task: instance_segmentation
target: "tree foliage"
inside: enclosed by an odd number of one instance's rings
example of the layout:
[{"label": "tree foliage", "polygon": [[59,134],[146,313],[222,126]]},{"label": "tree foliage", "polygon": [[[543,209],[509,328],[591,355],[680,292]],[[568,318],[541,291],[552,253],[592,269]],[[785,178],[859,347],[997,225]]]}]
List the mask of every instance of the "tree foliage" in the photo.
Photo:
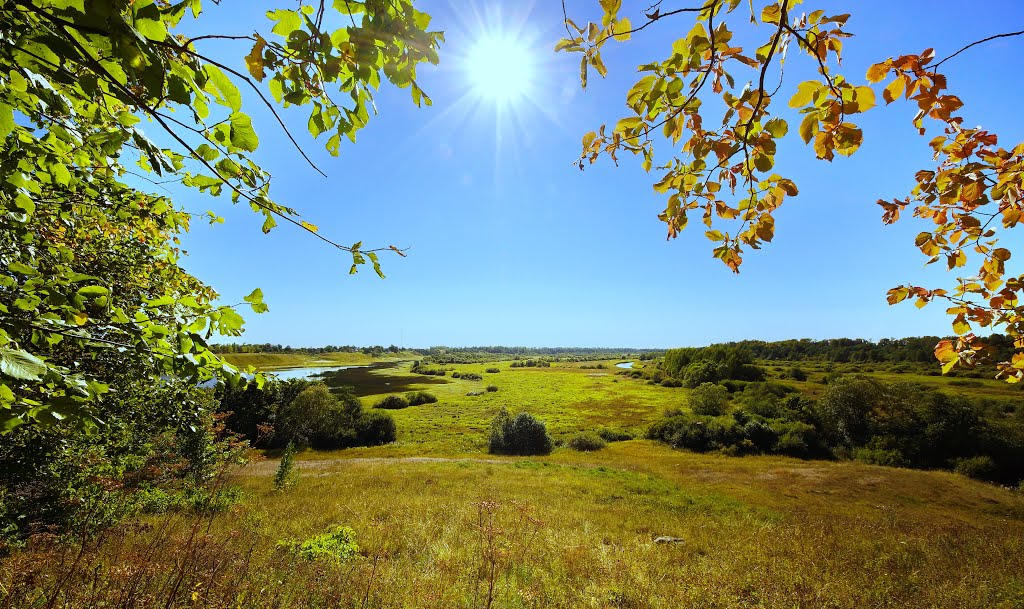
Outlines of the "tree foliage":
[{"label": "tree foliage", "polygon": [[[178,239],[193,219],[167,198],[138,189],[138,184],[174,182],[193,190],[247,205],[264,217],[264,233],[283,220],[352,255],[351,273],[367,262],[381,275],[377,250],[341,244],[321,235],[290,206],[271,197],[270,176],[254,159],[260,140],[243,98],[271,109],[299,105],[309,110],[308,131],[314,137],[324,136],[330,154],[339,155],[342,138],[353,140],[369,119],[375,90],[385,82],[410,89],[414,104],[431,103],[415,81],[418,65],[436,62],[441,33],[427,31],[430,17],[414,8],[412,0],[374,0],[308,4],[267,11],[269,30],[239,37],[210,31],[188,38],[176,31],[186,19],[202,31],[201,0],[13,0],[0,6],[0,262],[0,434],[25,423],[50,424],[67,419],[89,425],[97,422],[95,405],[110,388],[107,372],[120,362],[141,363],[139,381],[157,382],[161,378],[238,380],[238,372],[210,351],[206,342],[214,335],[240,336],[243,321],[235,307],[268,310],[258,289],[235,306],[215,306],[216,293],[179,267]],[[202,49],[213,38],[238,43],[249,73],[239,72]],[[276,120],[292,142],[296,141],[280,118]],[[205,217],[214,223],[221,220],[211,211]]]},{"label": "tree foliage", "polygon": [[[1024,275],[1014,276],[1005,271],[1012,252],[1000,240],[1021,221],[1024,204],[1024,143],[1001,148],[996,134],[981,128],[964,127],[963,102],[949,90],[941,65],[969,48],[995,38],[1024,34],[1019,32],[998,35],[968,45],[939,61],[934,49],[887,59],[871,66],[863,79],[838,72],[844,48],[852,34],[847,28],[851,14],[831,14],[808,7],[795,10],[802,0],[706,0],[694,7],[663,9],[659,0],[638,16],[622,15],[622,0],[600,0],[601,21],[579,26],[566,14],[566,35],[555,50],[580,54],[583,88],[591,70],[606,75],[602,52],[609,41],[624,41],[661,19],[693,16],[693,27],[674,43],[668,58],[639,66],[642,76],[625,94],[631,113],[613,125],[585,134],[579,168],[606,155],[616,162],[623,151],[639,156],[646,171],[659,171],[654,189],[668,198],[661,216],[672,239],[698,214],[713,245],[713,255],[738,273],[747,249],[758,249],[774,237],[776,209],[799,192],[796,182],[775,172],[777,146],[792,130],[777,108],[783,104],[803,115],[793,131],[822,161],[855,154],[865,137],[856,117],[883,103],[904,102],[916,108],[911,121],[921,134],[937,133],[929,142],[936,164],[915,173],[916,185],[907,196],[878,201],[886,224],[895,223],[909,207],[914,216],[931,223],[914,241],[929,263],[943,262],[960,276],[948,287],[899,286],[887,292],[890,305],[912,299],[919,308],[935,301],[946,302],[957,339],[940,341],[934,351],[944,370],[971,365],[991,355],[975,330],[1002,330],[1017,340],[1017,348],[1024,348],[1024,311],[1017,302],[1024,287]],[[817,69],[819,78],[786,86],[784,64],[802,57]],[[1013,383],[1024,378],[1024,351],[998,364],[1000,375]],[[663,158],[655,156],[655,143],[667,141],[673,153]],[[735,41],[757,36],[755,44],[745,48]],[[720,114],[709,107],[712,97],[721,99]],[[736,87],[751,77],[753,85]]]}]

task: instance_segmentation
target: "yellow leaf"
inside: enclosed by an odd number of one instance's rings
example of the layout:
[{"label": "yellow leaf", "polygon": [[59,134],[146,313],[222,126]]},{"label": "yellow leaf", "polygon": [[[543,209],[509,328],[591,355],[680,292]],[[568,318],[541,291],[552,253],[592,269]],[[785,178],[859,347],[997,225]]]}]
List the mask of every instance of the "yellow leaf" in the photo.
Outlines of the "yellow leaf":
[{"label": "yellow leaf", "polygon": [[818,120],[814,114],[808,114],[802,121],[799,128],[799,133],[805,144],[809,143],[818,130]]},{"label": "yellow leaf", "polygon": [[613,26],[614,36],[614,40],[622,42],[630,40],[632,27],[631,22],[628,18],[622,18]]},{"label": "yellow leaf", "polygon": [[886,63],[879,63],[873,65],[868,69],[866,77],[869,82],[876,83],[884,79],[889,70],[889,65]]},{"label": "yellow leaf", "polygon": [[864,86],[860,86],[855,88],[856,94],[857,112],[864,112],[872,108],[876,105],[876,100],[874,91],[870,87]]},{"label": "yellow leaf", "polygon": [[904,94],[907,76],[900,76],[895,79],[888,85],[885,88],[883,92],[883,97],[886,103],[888,104],[894,101]]},{"label": "yellow leaf", "polygon": [[798,89],[789,102],[789,106],[793,108],[800,108],[812,102],[814,97],[824,85],[819,81],[805,81],[798,84]]}]

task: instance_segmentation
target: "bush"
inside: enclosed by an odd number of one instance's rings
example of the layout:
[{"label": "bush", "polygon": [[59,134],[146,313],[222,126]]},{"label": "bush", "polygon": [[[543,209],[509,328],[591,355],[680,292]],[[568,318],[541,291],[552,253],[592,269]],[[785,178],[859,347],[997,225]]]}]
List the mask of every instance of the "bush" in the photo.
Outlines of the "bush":
[{"label": "bush", "polygon": [[363,413],[358,422],[357,433],[358,444],[364,446],[374,446],[386,444],[396,441],[397,437],[397,428],[393,418],[386,413],[370,411]]},{"label": "bush", "polygon": [[306,560],[325,560],[335,563],[341,563],[353,557],[358,553],[359,549],[355,542],[355,533],[350,527],[334,526],[325,533],[319,534],[303,541],[293,540],[279,541],[278,546]]},{"label": "bush", "polygon": [[424,375],[445,376],[447,371],[442,368],[431,368],[419,365],[418,365],[411,368],[411,372]]},{"label": "bush", "polygon": [[808,376],[807,372],[800,368],[795,366],[788,369],[786,376],[791,379],[802,382],[807,380]]},{"label": "bush", "polygon": [[358,398],[348,392],[339,392],[336,397],[324,384],[314,384],[301,392],[289,404],[284,407],[278,419],[279,428],[274,439],[283,442],[292,442],[298,447],[310,446],[316,449],[334,449],[354,445],[356,441],[356,423],[362,412],[362,408]]},{"label": "bush", "polygon": [[570,448],[577,451],[588,452],[599,450],[606,446],[606,441],[597,434],[592,432],[582,432],[576,434],[569,439],[567,443]]},{"label": "bush", "polygon": [[374,404],[373,408],[378,409],[403,409],[410,406],[410,402],[401,396],[395,395],[389,395]]},{"label": "bush", "polygon": [[485,372],[490,373],[500,373],[500,369],[495,367],[490,367],[492,368],[487,368]]},{"label": "bush", "polygon": [[275,490],[280,492],[284,490],[293,483],[296,473],[294,470],[294,462],[295,448],[293,442],[289,442],[286,447],[275,473],[273,484]]},{"label": "bush", "polygon": [[863,447],[854,449],[853,454],[853,458],[858,461],[869,464],[896,467],[907,467],[909,464],[904,456],[898,450]]},{"label": "bush", "polygon": [[620,430],[616,430],[605,428],[601,428],[596,432],[598,436],[605,440],[607,442],[625,441],[634,439],[633,435],[627,432]]},{"label": "bush", "polygon": [[711,383],[703,383],[692,390],[689,396],[689,402],[693,413],[699,415],[706,415],[715,416],[724,414],[729,401],[728,391],[722,386]]},{"label": "bush", "polygon": [[487,392],[496,392],[498,391],[498,387],[494,385],[489,385],[485,388]]},{"label": "bush", "polygon": [[664,441],[677,448],[684,448],[699,452],[723,449],[739,443],[743,440],[742,430],[733,417],[716,417],[681,414],[658,421],[649,429],[647,438]]},{"label": "bush", "polygon": [[520,413],[513,418],[506,409],[502,408],[492,422],[489,439],[488,452],[495,454],[520,455],[545,455],[550,453],[553,447],[553,441],[547,433],[546,427],[543,423],[527,413]]},{"label": "bush", "polygon": [[954,471],[959,474],[972,478],[986,480],[991,479],[996,469],[993,460],[987,456],[976,456],[974,457],[962,458],[954,461]]},{"label": "bush", "polygon": [[679,380],[674,378],[666,378],[661,382],[661,386],[674,388],[682,387],[683,383]]},{"label": "bush", "polygon": [[706,383],[714,383],[723,379],[724,371],[723,367],[717,363],[707,360],[692,363],[683,370],[683,380],[686,387],[690,388],[694,388]]},{"label": "bush", "polygon": [[772,452],[799,458],[824,457],[831,456],[829,450],[825,447],[818,429],[813,425],[805,422],[783,421],[773,421],[773,427],[779,434]]},{"label": "bush", "polygon": [[323,384],[316,384],[305,390],[283,409],[279,421],[280,430],[275,434],[275,439],[285,442],[294,442],[296,447],[309,446],[316,449],[329,450],[364,445],[376,445],[394,441],[396,434],[395,422],[384,413],[364,411],[358,398],[346,390],[337,390],[332,394]]},{"label": "bush", "polygon": [[437,397],[429,393],[420,391],[422,392],[415,392],[408,395],[407,399],[409,406],[414,406],[431,403],[435,403],[438,401]]}]

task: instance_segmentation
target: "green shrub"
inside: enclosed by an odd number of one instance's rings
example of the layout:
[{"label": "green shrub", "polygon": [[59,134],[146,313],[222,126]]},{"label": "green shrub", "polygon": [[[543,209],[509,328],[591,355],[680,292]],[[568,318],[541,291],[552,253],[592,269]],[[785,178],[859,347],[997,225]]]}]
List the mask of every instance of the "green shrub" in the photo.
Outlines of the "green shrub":
[{"label": "green shrub", "polygon": [[666,378],[661,382],[661,386],[674,388],[682,387],[683,383],[679,380],[674,378]]},{"label": "green shrub", "polygon": [[733,417],[716,417],[681,414],[657,421],[648,431],[648,438],[662,440],[677,448],[684,448],[699,452],[723,449],[740,442],[744,439],[741,428]]},{"label": "green shrub", "polygon": [[493,385],[489,385],[485,388],[487,392],[497,392],[499,388],[497,386]]},{"label": "green shrub", "polygon": [[323,384],[316,384],[300,393],[293,402],[284,408],[279,419],[280,431],[275,434],[276,439],[286,442],[294,442],[296,447],[310,446],[315,449],[330,450],[362,445],[376,445],[394,441],[396,433],[393,420],[382,413],[364,411],[358,398],[346,389],[335,389],[332,394]]},{"label": "green shrub", "polygon": [[808,376],[807,372],[797,366],[793,366],[786,371],[786,376],[791,379],[802,382],[807,380]]},{"label": "green shrub", "polygon": [[728,392],[724,387],[711,383],[703,383],[692,390],[689,396],[689,403],[693,414],[715,416],[724,414],[729,401]]},{"label": "green shrub", "polygon": [[294,470],[294,465],[295,447],[293,442],[289,442],[287,445],[276,470],[273,484],[275,491],[282,491],[293,483],[296,473]]},{"label": "green shrub", "polygon": [[543,423],[527,413],[523,412],[512,418],[506,408],[502,408],[492,422],[489,439],[488,452],[495,454],[522,455],[545,455],[550,453],[553,447],[553,441],[547,433],[546,427]]},{"label": "green shrub", "polygon": [[317,449],[334,449],[354,445],[356,441],[356,423],[362,412],[362,406],[358,399],[348,391],[339,391],[333,394],[325,385],[317,383],[305,389],[283,408],[278,418],[278,429],[275,434],[277,440],[284,442],[292,442],[298,447],[311,447]]},{"label": "green shrub", "polygon": [[323,560],[337,564],[344,562],[356,555],[359,549],[355,541],[355,533],[352,528],[340,526],[334,526],[324,533],[319,534],[305,540],[283,540],[278,542],[278,546],[297,556],[310,561]]},{"label": "green shrub", "polygon": [[570,448],[577,451],[586,452],[590,452],[600,450],[606,446],[606,441],[597,434],[592,432],[580,432],[571,437],[567,443]]},{"label": "green shrub", "polygon": [[495,367],[490,367],[492,368],[487,368],[485,372],[490,373],[500,373],[500,369]]},{"label": "green shrub", "polygon": [[437,397],[430,393],[419,391],[421,392],[415,392],[408,394],[407,399],[409,405],[414,406],[431,403],[435,403],[438,401]]},{"label": "green shrub", "polygon": [[986,480],[990,479],[996,470],[995,464],[991,458],[987,456],[977,456],[973,457],[963,458],[954,461],[954,471],[962,475],[972,478]]},{"label": "green shrub", "polygon": [[900,451],[891,449],[862,447],[854,449],[852,455],[855,460],[869,464],[896,467],[907,467],[909,464]]},{"label": "green shrub", "polygon": [[615,430],[607,428],[601,428],[596,432],[598,436],[605,440],[607,442],[625,441],[634,439],[634,436],[630,433],[620,430]]},{"label": "green shrub", "polygon": [[357,429],[358,444],[364,446],[374,446],[386,444],[396,441],[397,437],[397,428],[393,418],[388,414],[377,411],[369,411],[363,413],[358,422]]},{"label": "green shrub", "polygon": [[403,409],[410,406],[410,402],[401,396],[395,395],[388,395],[374,404],[373,408],[378,409]]},{"label": "green shrub", "polygon": [[420,365],[416,365],[411,368],[411,372],[418,374],[426,375],[441,376],[445,376],[447,372],[444,368],[431,368]]},{"label": "green shrub", "polygon": [[202,514],[219,514],[225,512],[243,498],[241,488],[230,486],[212,488],[196,487],[172,488],[168,487],[148,486],[136,493],[133,499],[138,510],[148,514],[158,514],[190,510]]}]

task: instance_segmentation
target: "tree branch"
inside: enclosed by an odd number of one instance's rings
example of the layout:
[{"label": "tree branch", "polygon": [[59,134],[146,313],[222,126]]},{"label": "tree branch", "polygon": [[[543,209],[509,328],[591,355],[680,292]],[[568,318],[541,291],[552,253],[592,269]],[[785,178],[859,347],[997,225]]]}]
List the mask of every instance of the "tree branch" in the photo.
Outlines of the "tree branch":
[{"label": "tree branch", "polygon": [[963,47],[951,55],[950,55],[936,63],[932,67],[933,69],[937,68],[943,63],[957,56],[967,50],[975,46],[997,39],[1024,35],[1024,30],[1020,31],[1000,34],[988,37],[971,43]]}]

